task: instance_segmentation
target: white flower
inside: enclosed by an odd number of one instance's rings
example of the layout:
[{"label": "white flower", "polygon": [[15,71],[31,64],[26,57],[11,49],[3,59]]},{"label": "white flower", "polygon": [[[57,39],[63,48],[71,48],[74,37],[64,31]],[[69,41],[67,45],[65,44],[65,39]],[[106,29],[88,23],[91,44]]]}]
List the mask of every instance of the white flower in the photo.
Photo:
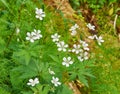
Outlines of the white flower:
[{"label": "white flower", "polygon": [[28,41],[33,42],[38,39],[42,38],[41,31],[39,30],[34,29],[34,32],[29,33],[31,32],[27,32],[27,35],[26,40],[30,40]]},{"label": "white flower", "polygon": [[84,50],[89,51],[88,44],[84,41],[80,40],[80,44],[81,43]]},{"label": "white flower", "polygon": [[71,33],[72,36],[75,36],[77,33],[76,29],[75,31],[74,29]]},{"label": "white flower", "polygon": [[90,57],[88,57],[88,52],[84,52],[83,56],[84,54],[84,60],[86,60]]},{"label": "white flower", "polygon": [[77,34],[76,29],[80,27],[76,24],[69,29],[71,31],[71,35],[74,36]]},{"label": "white flower", "polygon": [[80,27],[76,24],[73,26],[68,30],[73,31],[74,31],[78,28]]},{"label": "white flower", "polygon": [[83,52],[85,53],[80,53],[80,56],[79,54],[78,58],[81,62],[88,59],[89,57],[88,56],[88,52]]},{"label": "white flower", "polygon": [[90,30],[95,30],[95,26],[93,25],[90,24],[92,23],[88,23],[87,26]]},{"label": "white flower", "polygon": [[102,41],[103,43],[104,41],[100,35],[99,37],[96,35],[91,36],[87,37],[91,39],[96,39],[99,45],[101,45]]},{"label": "white flower", "polygon": [[72,31],[76,31],[76,27],[73,26],[68,30]]},{"label": "white flower", "polygon": [[58,42],[60,37],[60,34],[59,36],[56,32],[53,36],[52,34],[51,37],[53,40],[53,42]]},{"label": "white flower", "polygon": [[66,57],[68,58],[64,57],[63,60],[62,65],[66,65],[64,66],[69,67],[70,64],[73,64],[73,60],[72,62],[71,57]]},{"label": "white flower", "polygon": [[76,23],[74,26],[76,29],[79,28],[79,27]]},{"label": "white flower", "polygon": [[34,38],[35,40],[38,39],[42,38],[42,35],[40,33],[42,32],[39,30],[34,29],[33,36],[34,34]]},{"label": "white flower", "polygon": [[97,35],[92,35],[94,36],[88,36],[89,39],[96,39],[97,37]]},{"label": "white flower", "polygon": [[80,47],[80,45],[73,44],[75,45],[73,45],[74,49],[73,47],[72,52],[75,52],[77,54],[83,51]]},{"label": "white flower", "polygon": [[89,39],[94,39],[94,36],[88,36]]},{"label": "white flower", "polygon": [[16,28],[16,35],[18,35],[20,31],[20,29],[18,28]]},{"label": "white flower", "polygon": [[33,32],[29,33],[31,32],[27,32],[27,35],[26,40],[29,40],[30,42],[34,42],[35,38],[34,40],[34,33]]},{"label": "white flower", "polygon": [[54,75],[56,73],[49,68],[48,70],[51,75]]},{"label": "white flower", "polygon": [[61,41],[57,43],[58,51],[64,51],[65,52],[67,47],[69,46],[63,42],[65,41]]},{"label": "white flower", "polygon": [[68,52],[72,52],[71,48],[70,50],[69,48]]},{"label": "white flower", "polygon": [[29,79],[29,82],[26,84],[29,85],[34,86],[39,83],[38,77],[37,79],[36,77],[33,81],[33,79]]},{"label": "white flower", "polygon": [[39,20],[43,20],[43,17],[45,17],[45,12],[42,11],[44,10],[40,9],[36,8],[35,14],[36,12],[36,18],[41,19]]},{"label": "white flower", "polygon": [[53,76],[51,81],[56,87],[62,84],[61,83],[60,81],[59,83],[59,78],[56,77],[56,78]]},{"label": "white flower", "polygon": [[96,39],[99,45],[101,45],[102,41],[103,43],[104,41],[101,36],[97,37]]},{"label": "white flower", "polygon": [[82,56],[80,56],[82,55],[78,56],[78,59],[82,62],[84,60]]}]

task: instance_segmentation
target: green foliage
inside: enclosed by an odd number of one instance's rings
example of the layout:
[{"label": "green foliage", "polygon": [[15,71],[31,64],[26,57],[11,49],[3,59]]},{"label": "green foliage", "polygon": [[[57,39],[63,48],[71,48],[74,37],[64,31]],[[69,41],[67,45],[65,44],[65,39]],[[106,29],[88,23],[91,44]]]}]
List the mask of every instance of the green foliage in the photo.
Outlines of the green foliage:
[{"label": "green foliage", "polygon": [[68,88],[68,86],[64,85],[63,84],[62,90],[58,90],[58,93],[56,94],[62,94],[60,93],[65,94],[73,94],[73,91]]},{"label": "green foliage", "polygon": [[77,8],[78,10],[80,6],[86,7],[85,6],[83,6],[87,4],[89,8],[91,8],[93,12],[95,12],[96,13],[99,9],[105,7],[103,6],[108,6],[114,4],[112,3],[117,3],[117,0],[69,0],[73,8],[77,10]]},{"label": "green foliage", "polygon": [[8,92],[4,89],[0,87],[0,93],[3,94],[12,94]]}]

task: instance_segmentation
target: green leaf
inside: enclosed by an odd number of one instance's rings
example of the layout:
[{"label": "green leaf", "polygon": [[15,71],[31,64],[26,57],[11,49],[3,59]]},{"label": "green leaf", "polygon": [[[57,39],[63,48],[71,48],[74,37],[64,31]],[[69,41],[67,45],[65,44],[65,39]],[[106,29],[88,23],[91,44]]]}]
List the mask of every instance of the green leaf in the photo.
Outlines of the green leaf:
[{"label": "green leaf", "polygon": [[85,76],[83,75],[79,75],[78,78],[80,81],[81,82],[86,86],[89,87],[88,82]]},{"label": "green leaf", "polygon": [[1,0],[2,3],[9,9],[8,5],[6,1],[7,0]]},{"label": "green leaf", "polygon": [[43,94],[48,94],[48,93],[50,89],[50,87],[48,86],[44,86],[46,87],[43,87],[42,91],[39,92]]},{"label": "green leaf", "polygon": [[109,15],[111,16],[112,15],[114,11],[113,6],[109,11]]},{"label": "green leaf", "polygon": [[33,94],[33,92],[29,91],[21,91],[22,94]]},{"label": "green leaf", "polygon": [[58,90],[57,94],[73,94],[73,92],[68,86],[64,85],[63,86],[62,91],[60,90]]},{"label": "green leaf", "polygon": [[11,93],[7,91],[3,88],[0,87],[0,94],[11,94]]},{"label": "green leaf", "polygon": [[4,52],[5,48],[5,42],[0,36],[0,54],[2,54]]},{"label": "green leaf", "polygon": [[31,88],[34,93],[37,94],[48,94],[48,93],[50,90],[50,86],[46,85],[43,85],[39,84],[39,86],[38,84],[36,88]]},{"label": "green leaf", "polygon": [[53,61],[58,62],[59,62],[59,61],[58,57],[57,57],[53,55],[49,55],[52,60],[53,58]]},{"label": "green leaf", "polygon": [[17,59],[18,61],[24,64],[24,62],[27,66],[29,64],[31,57],[29,53],[29,51],[22,49],[17,52],[14,52],[13,54],[13,58]]},{"label": "green leaf", "polygon": [[84,72],[84,76],[85,75],[89,77],[95,78],[95,76],[88,72]]}]

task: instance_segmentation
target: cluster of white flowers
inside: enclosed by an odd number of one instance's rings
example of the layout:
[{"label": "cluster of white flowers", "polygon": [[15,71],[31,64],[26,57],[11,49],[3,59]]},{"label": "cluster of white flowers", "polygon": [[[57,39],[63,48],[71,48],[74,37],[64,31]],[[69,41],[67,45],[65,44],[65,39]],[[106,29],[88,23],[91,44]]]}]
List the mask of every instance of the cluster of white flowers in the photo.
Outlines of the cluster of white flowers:
[{"label": "cluster of white flowers", "polygon": [[29,33],[31,32],[27,32],[27,35],[26,40],[30,40],[28,41],[33,42],[38,39],[42,38],[41,31],[39,30],[34,29],[34,32]]},{"label": "cluster of white flowers", "polygon": [[90,58],[88,56],[88,51],[90,50],[87,43],[84,41],[80,40],[79,43],[80,44],[74,44],[72,49],[71,49],[67,51],[72,52],[76,54],[78,58],[81,62]]},{"label": "cluster of white flowers", "polygon": [[90,30],[95,30],[95,26],[90,23],[88,23],[87,26]]},{"label": "cluster of white flowers", "polygon": [[45,16],[45,12],[43,12],[43,9],[39,9],[37,7],[35,12],[36,14],[36,18],[40,19],[38,20],[43,20],[43,19]]},{"label": "cluster of white flowers", "polygon": [[77,32],[76,29],[80,27],[76,24],[69,29],[71,31],[71,35],[74,36],[78,33]]},{"label": "cluster of white flowers", "polygon": [[[87,60],[89,58],[88,55],[89,48],[87,43],[84,41],[80,40],[79,43],[80,44],[74,44],[72,49],[69,49],[68,52],[72,52],[76,54],[78,58],[82,63],[83,60]],[[56,33],[53,35],[51,35],[51,37],[53,41],[54,42],[55,42],[58,48],[58,51],[61,51],[66,52],[68,47],[68,44],[64,44],[66,43],[64,41],[60,41],[59,39],[61,36]],[[63,59],[62,65],[66,65],[64,66],[69,67],[70,64],[73,64],[73,60],[72,62],[71,57],[66,58],[65,56]]]},{"label": "cluster of white flowers", "polygon": [[38,78],[34,78],[36,79],[29,79],[29,83],[28,81],[27,85],[36,86],[34,85],[39,84],[39,82]]},{"label": "cluster of white flowers", "polygon": [[[59,78],[57,76],[56,78],[53,76],[52,77],[51,83],[53,83],[56,88],[57,86],[61,85],[61,82],[59,82]],[[48,70],[51,75],[54,75],[55,75],[55,72],[49,68]]]},{"label": "cluster of white flowers", "polygon": [[[26,40],[30,40],[28,41],[33,42],[38,39],[42,38],[41,31],[39,30],[34,29],[34,32],[29,33],[31,32],[27,32],[27,35]],[[41,19],[39,20],[43,20],[43,19],[45,16],[45,11],[44,13],[42,9],[40,9],[36,8],[35,14],[36,12],[36,18]],[[15,32],[18,33],[18,31]]]},{"label": "cluster of white flowers", "polygon": [[99,46],[100,45],[102,45],[100,44],[105,41],[103,39],[102,36],[97,37],[99,36],[96,35],[91,36],[87,37],[90,39],[96,39]]},{"label": "cluster of white flowers", "polygon": [[90,50],[87,43],[84,41],[81,40],[79,41],[81,45],[81,51],[78,55],[77,58],[78,56],[78,58],[81,62],[85,60],[89,59],[88,54],[89,56],[88,51]]},{"label": "cluster of white flowers", "polygon": [[59,39],[61,36],[56,33],[53,35],[51,35],[52,41],[55,42],[58,48],[58,51],[63,51],[64,52],[68,50],[66,49],[68,46],[68,45],[67,43],[66,45],[64,41],[60,41]]},{"label": "cluster of white flowers", "polygon": [[[39,30],[34,29],[34,32],[29,33],[31,32],[27,32],[27,35],[26,40],[30,40],[28,41],[33,42],[38,39],[42,38],[41,31]],[[67,47],[63,41],[59,41],[60,36],[56,33],[57,34],[52,35],[51,38],[53,38],[53,42],[57,42],[57,46],[59,47],[58,50],[60,51],[64,50],[62,51],[66,51],[65,47],[66,48]],[[35,11],[36,15],[36,18],[40,19],[38,20],[43,20],[43,19],[45,16],[45,12],[42,11],[44,10],[36,8],[36,13]],[[34,78],[36,79],[29,79],[29,82],[26,84],[29,85],[34,86],[39,83],[39,82],[38,78]],[[61,83],[60,81],[59,83],[59,78],[56,77],[56,78],[53,76],[51,81],[56,87],[62,84]],[[49,68],[48,70],[51,75],[55,75],[55,72],[53,71]],[[19,33],[19,29],[17,29],[16,32],[17,35]]]},{"label": "cluster of white flowers", "polygon": [[[89,59],[89,55],[88,51],[90,50],[87,43],[84,41],[80,40],[79,43],[80,44],[73,44],[73,48],[69,49],[68,52],[71,52],[76,54],[79,61],[82,62],[85,60]],[[56,34],[51,35],[52,41],[57,45],[58,49],[58,51],[61,51],[66,52],[68,47],[68,43],[67,45],[64,41],[60,41],[60,37],[61,37],[58,33],[54,33]],[[26,40],[29,40],[30,42],[34,42],[34,41],[39,39],[42,38],[42,35],[40,30],[33,29],[35,30],[32,32],[27,32],[27,35]],[[54,84],[55,87],[59,86],[60,84],[61,86],[61,82],[59,82],[59,78],[57,77],[53,77],[55,76],[55,72],[52,70],[50,69],[52,68],[48,68],[48,71],[50,75],[51,73],[52,77],[51,83]],[[69,56],[67,57],[63,57],[62,65],[68,67],[72,64],[73,64],[73,61],[71,57]],[[43,19],[45,16],[45,11],[44,13],[42,9],[40,9],[36,8],[35,14],[36,12],[36,18],[40,20],[44,20]],[[39,84],[39,79],[37,78],[33,79],[29,79],[29,83],[28,81],[27,85],[34,86],[37,84]],[[99,45],[101,45],[102,42],[104,42],[104,39],[103,41],[101,36],[97,37],[96,35],[93,36],[89,36],[88,38],[92,39],[96,39]],[[74,36],[77,34],[76,28],[77,29],[80,27],[76,24],[69,29],[71,31],[71,35]],[[87,27],[91,30],[95,30],[95,26],[90,24],[89,22],[87,25]],[[17,29],[16,32],[17,35],[19,33],[19,29]]]}]

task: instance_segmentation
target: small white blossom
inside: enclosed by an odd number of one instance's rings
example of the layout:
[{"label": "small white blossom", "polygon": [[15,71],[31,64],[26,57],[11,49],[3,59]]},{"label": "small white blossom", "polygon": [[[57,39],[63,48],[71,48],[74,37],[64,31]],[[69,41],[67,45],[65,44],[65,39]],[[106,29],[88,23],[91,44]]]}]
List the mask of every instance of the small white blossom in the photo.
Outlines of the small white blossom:
[{"label": "small white blossom", "polygon": [[33,32],[29,33],[31,32],[27,32],[27,35],[26,40],[29,40],[30,42],[34,42],[35,38],[34,40],[34,33]]},{"label": "small white blossom", "polygon": [[90,24],[92,23],[88,23],[87,26],[90,30],[95,30],[95,26],[93,25]]},{"label": "small white blossom", "polygon": [[96,38],[99,45],[101,45],[102,41],[103,43],[104,41],[101,36],[100,36]]},{"label": "small white blossom", "polygon": [[34,39],[36,39],[34,40],[42,38],[42,35],[40,33],[42,32],[39,30],[34,29],[34,33],[33,31],[34,35]]},{"label": "small white blossom", "polygon": [[75,36],[77,33],[76,29],[75,31],[74,29],[71,33],[72,36]]},{"label": "small white blossom", "polygon": [[57,43],[58,51],[64,51],[65,52],[67,47],[69,46],[63,42],[65,41],[61,41]]},{"label": "small white blossom", "polygon": [[20,29],[18,28],[16,28],[16,35],[18,35],[20,31]]},{"label": "small white blossom", "polygon": [[26,84],[29,85],[34,86],[39,83],[38,77],[37,79],[36,77],[33,81],[33,79],[29,79],[29,82]]},{"label": "small white blossom", "polygon": [[72,52],[71,48],[70,50],[69,48],[68,52]]},{"label": "small white blossom", "polygon": [[49,68],[48,70],[51,75],[54,75],[56,73]]},{"label": "small white blossom", "polygon": [[68,58],[64,57],[63,60],[62,65],[66,65],[64,66],[69,67],[70,64],[73,64],[73,60],[72,62],[71,57],[66,57]]},{"label": "small white blossom", "polygon": [[51,37],[53,40],[53,42],[58,42],[60,37],[60,34],[59,36],[56,32],[53,36],[52,34]]},{"label": "small white blossom", "polygon": [[82,62],[84,60],[82,56],[80,56],[82,55],[78,56],[78,59]]},{"label": "small white blossom", "polygon": [[80,44],[81,43],[84,50],[89,51],[88,44],[84,41],[80,40]]},{"label": "small white blossom", "polygon": [[71,35],[74,36],[78,33],[77,32],[76,29],[80,27],[76,24],[69,29],[71,31]]},{"label": "small white blossom", "polygon": [[36,8],[35,14],[36,12],[36,18],[41,19],[39,20],[43,20],[43,17],[45,17],[45,12],[42,11],[44,10],[40,9]]},{"label": "small white blossom", "polygon": [[89,57],[88,56],[88,52],[83,52],[85,53],[80,53],[80,56],[79,54],[78,58],[81,62],[88,59]]},{"label": "small white blossom", "polygon": [[31,32],[27,32],[27,35],[26,40],[30,40],[28,41],[33,42],[38,39],[42,38],[41,31],[39,30],[34,29],[34,32],[29,33]]},{"label": "small white blossom", "polygon": [[76,27],[73,26],[68,30],[72,31],[76,31]]},{"label": "small white blossom", "polygon": [[96,39],[99,45],[101,45],[102,41],[103,43],[104,41],[100,35],[99,37],[96,35],[91,36],[87,37],[91,39]]},{"label": "small white blossom", "polygon": [[87,37],[90,39],[97,39],[97,35],[94,35],[92,36]]},{"label": "small white blossom", "polygon": [[59,83],[59,78],[56,77],[56,78],[53,76],[51,81],[56,87],[62,84],[61,83],[60,81]]},{"label": "small white blossom", "polygon": [[94,36],[88,36],[89,39],[94,39]]},{"label": "small white blossom", "polygon": [[83,51],[80,47],[80,45],[73,44],[75,45],[73,45],[74,49],[73,47],[72,52],[76,52],[74,53],[78,54]]},{"label": "small white blossom", "polygon": [[76,23],[74,26],[76,29],[79,28],[79,27]]},{"label": "small white blossom", "polygon": [[73,31],[74,31],[78,28],[80,27],[76,24],[73,26],[68,30]]}]

